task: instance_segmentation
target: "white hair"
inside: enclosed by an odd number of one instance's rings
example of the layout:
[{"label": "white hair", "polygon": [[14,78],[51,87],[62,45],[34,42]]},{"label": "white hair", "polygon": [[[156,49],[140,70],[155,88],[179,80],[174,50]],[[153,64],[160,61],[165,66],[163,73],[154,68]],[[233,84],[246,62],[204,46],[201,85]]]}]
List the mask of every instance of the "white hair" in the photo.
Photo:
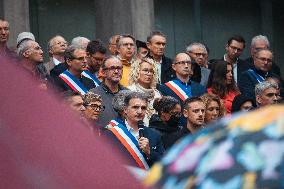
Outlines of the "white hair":
[{"label": "white hair", "polygon": [[265,43],[267,43],[268,48],[270,45],[269,41],[267,37],[268,36],[260,35],[256,35],[258,36],[254,36],[251,41],[251,47],[254,47],[257,40],[258,41],[265,41]]}]

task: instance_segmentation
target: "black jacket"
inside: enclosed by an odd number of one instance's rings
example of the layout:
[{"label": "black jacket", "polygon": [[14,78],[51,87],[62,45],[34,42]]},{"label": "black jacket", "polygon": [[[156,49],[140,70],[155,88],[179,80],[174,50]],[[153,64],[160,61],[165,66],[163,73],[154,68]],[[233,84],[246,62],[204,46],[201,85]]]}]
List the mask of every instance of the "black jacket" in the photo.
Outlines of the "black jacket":
[{"label": "black jacket", "polygon": [[171,141],[170,136],[171,138],[171,134],[178,132],[182,128],[177,125],[176,127],[171,127],[164,123],[161,119],[157,114],[153,114],[149,121],[149,128],[151,128],[157,131],[161,134],[161,138],[164,146],[166,150],[172,145],[168,142]]}]

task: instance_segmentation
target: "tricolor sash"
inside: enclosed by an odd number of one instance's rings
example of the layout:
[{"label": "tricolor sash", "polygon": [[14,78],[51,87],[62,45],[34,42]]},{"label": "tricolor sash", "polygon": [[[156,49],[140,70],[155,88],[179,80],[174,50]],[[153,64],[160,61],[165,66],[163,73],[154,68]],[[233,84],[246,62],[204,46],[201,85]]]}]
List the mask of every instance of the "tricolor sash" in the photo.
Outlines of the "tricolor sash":
[{"label": "tricolor sash", "polygon": [[107,126],[113,127],[116,126],[120,124],[117,120],[113,119],[112,119]]},{"label": "tricolor sash", "polygon": [[126,127],[121,124],[119,124],[108,129],[117,137],[117,138],[121,143],[127,150],[131,155],[140,168],[145,169],[149,169],[149,167],[144,157],[142,152],[139,147],[137,139],[128,131]]},{"label": "tricolor sash", "polygon": [[82,95],[86,94],[88,90],[85,87],[80,81],[76,78],[67,70],[66,70],[58,76],[73,90],[80,93]]},{"label": "tricolor sash", "polygon": [[191,90],[191,86],[189,85],[187,89],[186,88],[182,83],[177,80],[174,80],[170,81],[164,84],[169,88],[183,101],[184,101],[188,98],[192,96]]},{"label": "tricolor sash", "polygon": [[93,75],[90,71],[86,70],[82,72],[82,75],[90,79],[94,82],[96,86],[98,86],[102,83],[101,82],[95,75]]},{"label": "tricolor sash", "polygon": [[248,73],[254,77],[258,82],[259,83],[263,82],[265,80],[261,75],[257,74],[254,70],[250,69],[249,68]]}]

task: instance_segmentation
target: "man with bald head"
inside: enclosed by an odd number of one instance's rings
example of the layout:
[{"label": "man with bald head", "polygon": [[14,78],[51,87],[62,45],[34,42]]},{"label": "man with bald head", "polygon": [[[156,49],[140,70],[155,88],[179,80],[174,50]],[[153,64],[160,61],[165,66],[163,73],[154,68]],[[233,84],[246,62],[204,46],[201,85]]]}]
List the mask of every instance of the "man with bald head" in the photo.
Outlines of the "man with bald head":
[{"label": "man with bald head", "polygon": [[50,71],[57,65],[63,62],[64,62],[64,51],[65,51],[67,47],[67,43],[65,39],[62,36],[58,35],[56,36],[51,38],[48,43],[48,53],[51,61],[44,63],[44,65],[48,73],[49,75],[50,73]]},{"label": "man with bald head", "polygon": [[188,98],[192,97],[193,96],[200,96],[206,92],[205,87],[201,85],[200,84],[190,80],[190,76],[192,71],[192,68],[191,59],[189,55],[185,53],[181,53],[177,54],[172,64],[172,68],[175,72],[177,78],[168,82],[167,82],[161,86],[160,90],[163,95],[167,96],[171,96],[179,100],[181,104]]}]

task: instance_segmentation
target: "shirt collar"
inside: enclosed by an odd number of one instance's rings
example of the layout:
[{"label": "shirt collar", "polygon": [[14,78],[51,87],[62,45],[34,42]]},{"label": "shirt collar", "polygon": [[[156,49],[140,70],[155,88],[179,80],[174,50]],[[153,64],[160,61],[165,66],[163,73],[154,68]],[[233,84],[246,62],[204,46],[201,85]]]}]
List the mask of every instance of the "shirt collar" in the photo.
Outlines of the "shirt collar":
[{"label": "shirt collar", "polygon": [[61,62],[57,59],[53,57],[52,60],[53,58],[53,63],[56,65],[60,64]]}]

